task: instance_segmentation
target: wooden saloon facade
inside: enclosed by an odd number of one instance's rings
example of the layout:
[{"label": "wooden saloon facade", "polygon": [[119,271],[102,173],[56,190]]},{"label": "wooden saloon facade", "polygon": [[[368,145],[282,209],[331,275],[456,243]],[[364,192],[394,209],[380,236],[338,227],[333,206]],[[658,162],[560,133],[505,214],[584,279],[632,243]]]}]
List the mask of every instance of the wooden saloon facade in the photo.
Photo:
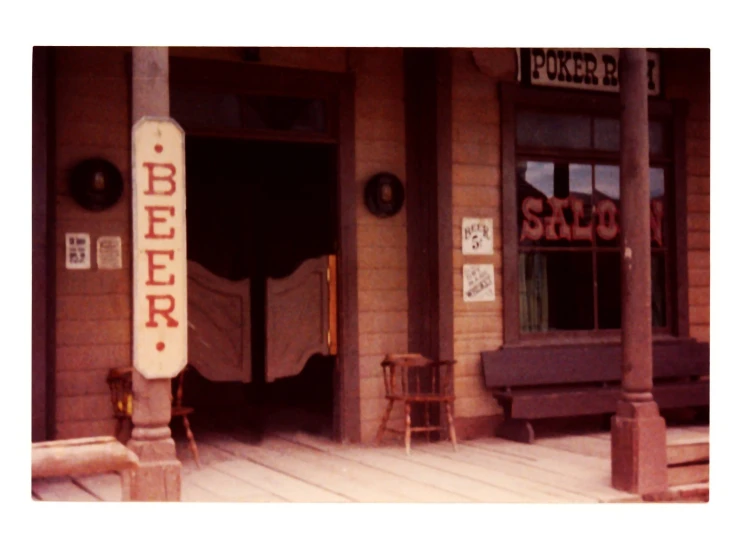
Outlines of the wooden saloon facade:
[{"label": "wooden saloon facade", "polygon": [[[132,367],[137,325],[136,212],[132,159],[132,127],[142,116],[171,117],[184,130],[186,223],[171,222],[168,210],[149,210],[150,233],[163,236],[188,228],[185,257],[164,251],[149,253],[149,281],[163,286],[174,272],[188,274],[188,346],[182,352],[198,379],[187,391],[220,394],[220,383],[260,387],[265,401],[275,385],[300,376],[317,359],[326,386],[311,390],[326,396],[334,440],[372,443],[386,404],[380,363],[387,353],[419,352],[431,358],[456,360],[454,422],[459,439],[491,435],[502,425],[529,432],[528,415],[518,423],[517,386],[606,383],[638,396],[626,417],[656,434],[658,414],[636,404],[649,402],[650,356],[658,369],[689,377],[708,374],[710,250],[709,51],[667,49],[642,52],[648,123],[628,124],[635,98],[620,99],[619,50],[332,48],[152,48],[60,47],[34,49],[33,96],[33,440],[38,441],[114,434],[116,425],[107,377],[111,369]],[[143,476],[171,471],[169,378],[149,379],[134,372],[134,451],[161,465]],[[623,231],[646,243],[648,256],[635,270],[650,272],[636,311],[623,310],[621,264],[634,258]],[[622,348],[623,314],[649,326],[628,335],[637,354]],[[624,197],[624,174],[645,180],[645,197]],[[175,303],[150,301],[162,323],[175,322]],[[650,161],[644,172],[626,159],[645,150]],[[152,169],[149,175],[163,185],[172,175]],[[688,384],[689,395],[706,394],[709,386]]]}]

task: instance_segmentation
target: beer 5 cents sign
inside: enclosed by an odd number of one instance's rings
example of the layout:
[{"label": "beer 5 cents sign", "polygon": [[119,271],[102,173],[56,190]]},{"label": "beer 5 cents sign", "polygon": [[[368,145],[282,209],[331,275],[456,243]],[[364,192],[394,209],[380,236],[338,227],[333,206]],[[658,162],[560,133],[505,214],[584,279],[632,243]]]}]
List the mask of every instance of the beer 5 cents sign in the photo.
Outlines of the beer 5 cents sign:
[{"label": "beer 5 cents sign", "polygon": [[132,139],[133,199],[133,365],[145,378],[172,378],[187,364],[187,282],[185,176],[185,142],[183,130],[171,119],[146,117],[134,124]]}]

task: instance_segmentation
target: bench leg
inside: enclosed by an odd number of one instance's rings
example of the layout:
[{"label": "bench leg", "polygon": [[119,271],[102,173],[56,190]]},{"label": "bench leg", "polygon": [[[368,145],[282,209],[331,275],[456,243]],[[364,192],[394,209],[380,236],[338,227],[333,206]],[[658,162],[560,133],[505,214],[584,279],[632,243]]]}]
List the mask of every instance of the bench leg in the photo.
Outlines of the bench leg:
[{"label": "bench leg", "polygon": [[533,426],[529,421],[521,419],[506,419],[497,429],[495,436],[523,443],[533,443],[535,438]]}]

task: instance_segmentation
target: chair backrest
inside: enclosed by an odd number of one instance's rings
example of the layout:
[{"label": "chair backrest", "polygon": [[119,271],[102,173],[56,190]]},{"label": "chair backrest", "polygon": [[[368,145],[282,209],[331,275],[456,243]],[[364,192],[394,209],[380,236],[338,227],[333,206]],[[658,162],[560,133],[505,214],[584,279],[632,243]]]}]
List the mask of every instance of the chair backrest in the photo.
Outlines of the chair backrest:
[{"label": "chair backrest", "polygon": [[453,365],[456,361],[434,361],[418,353],[408,353],[406,354],[387,354],[381,364],[384,374],[385,390],[387,395],[431,394],[444,396],[453,394]]},{"label": "chair backrest", "polygon": [[[132,385],[133,368],[114,368],[110,369],[107,379],[111,394],[112,405],[114,409],[114,415],[118,417],[125,416],[131,416],[133,403],[133,383]],[[184,387],[185,370],[189,368],[187,365],[177,376],[177,383],[174,396],[171,391],[171,401],[173,406],[178,407],[182,406]]]}]

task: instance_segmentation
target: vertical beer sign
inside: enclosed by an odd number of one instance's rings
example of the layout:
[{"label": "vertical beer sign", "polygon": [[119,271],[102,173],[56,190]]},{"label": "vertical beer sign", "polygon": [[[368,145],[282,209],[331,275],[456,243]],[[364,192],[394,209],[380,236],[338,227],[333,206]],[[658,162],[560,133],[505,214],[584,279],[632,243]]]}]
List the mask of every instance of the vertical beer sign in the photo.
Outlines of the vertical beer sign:
[{"label": "vertical beer sign", "polygon": [[133,210],[133,365],[146,379],[172,378],[185,367],[187,360],[187,283],[185,181],[185,141],[183,129],[171,119],[144,117],[133,126],[132,138]]}]

